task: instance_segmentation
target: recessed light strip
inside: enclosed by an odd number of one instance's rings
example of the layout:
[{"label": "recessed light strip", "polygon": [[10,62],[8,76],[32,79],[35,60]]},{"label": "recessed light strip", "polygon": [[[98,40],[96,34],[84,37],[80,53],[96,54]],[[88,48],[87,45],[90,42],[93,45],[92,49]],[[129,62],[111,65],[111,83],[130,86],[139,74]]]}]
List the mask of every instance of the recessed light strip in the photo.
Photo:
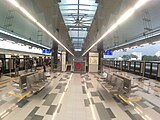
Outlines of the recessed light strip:
[{"label": "recessed light strip", "polygon": [[54,36],[52,36],[54,35],[50,33],[52,32],[50,32],[41,24],[26,10],[21,6],[20,5],[16,0],[6,0],[16,7],[25,15],[33,22],[45,32],[52,38],[60,45],[72,55],[74,56],[74,54],[66,47]]},{"label": "recessed light strip", "polygon": [[118,27],[118,25],[122,24],[124,22],[135,13],[135,11],[141,7],[149,1],[151,0],[139,0],[133,7],[128,10],[118,19],[116,23],[111,26],[99,39],[86,50],[82,55],[83,56],[88,52],[97,44],[101,41],[110,33]]}]

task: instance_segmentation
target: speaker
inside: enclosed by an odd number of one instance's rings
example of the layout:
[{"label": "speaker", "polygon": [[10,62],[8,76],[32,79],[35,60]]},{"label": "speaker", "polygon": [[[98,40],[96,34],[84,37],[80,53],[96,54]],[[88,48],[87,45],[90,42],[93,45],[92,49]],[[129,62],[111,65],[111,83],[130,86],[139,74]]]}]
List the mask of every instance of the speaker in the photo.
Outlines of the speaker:
[{"label": "speaker", "polygon": [[56,0],[60,3],[62,1],[60,0]]},{"label": "speaker", "polygon": [[95,0],[95,3],[99,3],[101,1],[99,0]]}]

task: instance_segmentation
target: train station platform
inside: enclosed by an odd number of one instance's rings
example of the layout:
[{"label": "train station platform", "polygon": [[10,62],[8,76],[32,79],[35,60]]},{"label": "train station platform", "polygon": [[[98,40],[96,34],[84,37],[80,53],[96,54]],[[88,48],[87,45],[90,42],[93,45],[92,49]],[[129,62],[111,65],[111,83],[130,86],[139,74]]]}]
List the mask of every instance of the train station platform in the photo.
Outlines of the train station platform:
[{"label": "train station platform", "polygon": [[[113,95],[107,91],[101,83],[105,79],[101,79],[100,75],[91,73],[81,74],[80,73],[62,72],[60,73],[51,73],[51,77],[49,85],[37,93],[27,97],[27,103],[24,102],[20,103],[25,105],[18,106],[17,102],[19,98],[17,98],[8,94],[2,95],[0,103],[1,111],[0,115],[1,119],[6,120],[20,120],[18,119],[25,120],[113,120],[157,120],[160,116],[160,99],[158,93],[160,92],[154,92],[154,90],[150,88],[149,89],[145,86],[139,83],[138,84],[138,90],[135,94],[142,98],[142,99],[135,101],[126,101],[118,97]],[[111,69],[110,72],[114,73],[114,69]],[[2,108],[7,108],[9,106],[4,112]],[[9,103],[8,101],[10,97],[11,101]],[[155,83],[150,82],[151,85]],[[108,69],[105,69],[107,73]],[[136,85],[136,82],[132,83]],[[158,87],[157,90],[160,90]],[[145,84],[147,83],[142,83]]]},{"label": "train station platform", "polygon": [[160,0],[125,0],[0,0],[0,91],[0,120],[159,120],[160,116],[160,49],[159,50],[160,42]]}]

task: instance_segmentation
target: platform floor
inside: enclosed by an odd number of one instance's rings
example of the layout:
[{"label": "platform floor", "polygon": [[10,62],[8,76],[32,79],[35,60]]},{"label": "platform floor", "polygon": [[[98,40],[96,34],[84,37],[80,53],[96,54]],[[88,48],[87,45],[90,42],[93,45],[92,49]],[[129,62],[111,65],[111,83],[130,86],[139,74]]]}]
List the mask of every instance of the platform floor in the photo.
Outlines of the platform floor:
[{"label": "platform floor", "polygon": [[[9,112],[2,116],[1,115],[3,112],[3,108],[6,107],[7,99],[2,99],[5,95],[1,96],[0,103],[0,108],[1,112],[0,113],[1,119],[6,120],[158,120],[160,117],[160,98],[152,94],[144,92],[140,89],[136,94],[143,97],[143,100],[138,102],[132,103],[132,105],[124,103],[109,93],[102,87],[97,79],[94,74],[86,73],[88,74],[68,73],[60,73],[60,75],[56,73],[51,73],[51,77],[57,75],[57,78],[53,78],[48,86],[41,91],[37,94],[30,97],[28,97],[28,102],[22,107],[16,106],[8,109]],[[10,103],[14,104],[17,100],[17,97]],[[6,93],[6,97],[10,97],[7,95]]]}]

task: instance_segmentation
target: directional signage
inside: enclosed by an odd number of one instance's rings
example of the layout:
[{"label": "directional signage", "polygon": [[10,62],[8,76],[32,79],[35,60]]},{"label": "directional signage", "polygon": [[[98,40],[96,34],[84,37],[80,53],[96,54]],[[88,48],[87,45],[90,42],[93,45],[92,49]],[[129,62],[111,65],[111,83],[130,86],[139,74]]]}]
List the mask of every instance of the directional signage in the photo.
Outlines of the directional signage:
[{"label": "directional signage", "polygon": [[43,49],[42,52],[44,54],[50,54],[52,52],[48,49]]},{"label": "directional signage", "polygon": [[112,51],[108,50],[105,52],[105,55],[112,55]]}]

